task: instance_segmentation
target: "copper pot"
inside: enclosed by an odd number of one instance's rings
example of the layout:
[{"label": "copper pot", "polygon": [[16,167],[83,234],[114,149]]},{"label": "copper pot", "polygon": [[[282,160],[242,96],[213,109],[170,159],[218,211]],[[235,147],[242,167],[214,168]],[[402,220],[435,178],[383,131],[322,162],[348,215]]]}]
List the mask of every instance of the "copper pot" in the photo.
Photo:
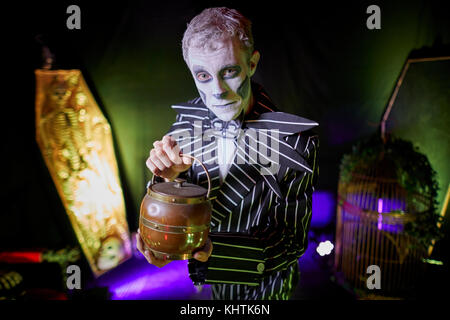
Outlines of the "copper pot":
[{"label": "copper pot", "polygon": [[147,188],[147,192],[141,204],[139,230],[144,243],[153,253],[158,259],[167,260],[185,260],[191,258],[194,250],[205,245],[209,232],[212,208],[209,199],[209,195],[211,187],[211,183],[209,174],[205,166],[199,160],[192,156],[184,154],[180,156],[188,157],[199,162],[205,171],[208,179],[208,190],[200,186],[186,182],[186,180],[178,178],[171,182],[165,182],[155,183],[153,175],[151,183]]}]

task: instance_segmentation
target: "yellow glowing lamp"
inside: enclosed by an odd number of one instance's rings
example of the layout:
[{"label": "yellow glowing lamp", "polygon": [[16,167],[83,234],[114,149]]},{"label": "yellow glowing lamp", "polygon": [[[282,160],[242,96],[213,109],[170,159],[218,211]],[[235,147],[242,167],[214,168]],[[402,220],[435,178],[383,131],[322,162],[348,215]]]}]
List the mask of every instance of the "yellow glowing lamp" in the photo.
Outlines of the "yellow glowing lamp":
[{"label": "yellow glowing lamp", "polygon": [[80,70],[36,70],[36,138],[46,164],[52,177],[76,235],[95,276],[98,276],[131,257],[131,244],[125,209],[124,200],[115,157],[111,129],[109,124],[99,108],[85,82]]}]

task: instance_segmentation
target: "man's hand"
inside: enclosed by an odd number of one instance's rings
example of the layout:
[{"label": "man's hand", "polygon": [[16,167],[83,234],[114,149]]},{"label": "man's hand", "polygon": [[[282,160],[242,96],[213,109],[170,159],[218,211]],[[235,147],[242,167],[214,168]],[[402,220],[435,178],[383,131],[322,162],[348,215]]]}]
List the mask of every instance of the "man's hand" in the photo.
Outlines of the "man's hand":
[{"label": "man's hand", "polygon": [[154,255],[151,250],[148,249],[142,239],[140,234],[140,230],[138,228],[136,236],[136,246],[138,250],[142,253],[149,263],[154,265],[160,268],[166,265],[172,261],[173,260],[165,260],[157,259]]},{"label": "man's hand", "polygon": [[201,262],[206,262],[209,258],[212,252],[213,246],[211,241],[209,237],[208,237],[207,241],[203,247],[195,250],[193,258]]},{"label": "man's hand", "polygon": [[150,150],[150,155],[146,162],[147,167],[156,175],[169,180],[175,179],[180,173],[189,169],[192,163],[190,158],[180,156],[180,149],[176,141],[170,136],[164,136],[162,140],[153,142],[154,148]]}]

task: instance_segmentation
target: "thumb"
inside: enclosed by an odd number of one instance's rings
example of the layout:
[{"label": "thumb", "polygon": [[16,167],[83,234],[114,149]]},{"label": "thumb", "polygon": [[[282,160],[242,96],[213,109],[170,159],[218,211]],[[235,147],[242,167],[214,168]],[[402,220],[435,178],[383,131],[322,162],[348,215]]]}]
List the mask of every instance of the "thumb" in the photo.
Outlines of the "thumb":
[{"label": "thumb", "polygon": [[209,259],[208,258],[207,254],[203,251],[200,251],[194,254],[194,259],[195,259],[202,262],[205,262]]},{"label": "thumb", "polygon": [[201,262],[206,262],[209,258],[212,252],[212,244],[209,238],[208,239],[204,247],[200,249],[194,255],[194,259],[195,259]]}]

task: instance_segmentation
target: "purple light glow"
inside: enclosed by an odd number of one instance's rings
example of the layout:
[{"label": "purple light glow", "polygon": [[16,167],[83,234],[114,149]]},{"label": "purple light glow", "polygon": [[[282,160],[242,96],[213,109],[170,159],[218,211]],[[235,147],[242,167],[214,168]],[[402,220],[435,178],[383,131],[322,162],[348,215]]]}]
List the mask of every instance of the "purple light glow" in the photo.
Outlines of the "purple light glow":
[{"label": "purple light glow", "polygon": [[387,219],[383,222],[383,213],[389,213],[393,211],[399,210],[403,211],[405,207],[405,202],[397,199],[385,199],[379,198],[378,203],[377,212],[379,213],[378,220],[378,230],[382,230],[393,233],[399,233],[403,231],[404,227],[400,220],[395,219],[391,218]]},{"label": "purple light glow", "polygon": [[378,230],[381,230],[382,228],[382,215],[383,203],[383,199],[379,198],[381,199],[378,199],[378,214],[379,212],[378,221]]},{"label": "purple light glow", "polygon": [[353,193],[348,193],[346,200],[350,203],[362,209],[367,210],[375,211],[379,213],[388,213],[394,211],[406,211],[406,201],[403,199],[385,197],[383,198],[379,198],[374,195],[369,194]]},{"label": "purple light glow", "polygon": [[134,257],[122,265],[102,276],[96,282],[96,286],[108,287],[111,294],[111,300],[162,300],[169,299],[173,300],[184,299],[208,299],[208,292],[209,286],[205,286],[203,292],[199,293],[188,276],[187,261],[173,261],[163,268],[158,268],[155,266],[148,264],[146,260]]},{"label": "purple light glow", "polygon": [[379,198],[381,199],[378,199],[378,213],[382,213],[383,211],[382,212],[383,208],[383,199]]},{"label": "purple light glow", "polygon": [[[404,199],[394,198],[379,198],[369,194],[353,193],[349,193],[347,196],[347,201],[353,205],[360,208],[360,209],[374,211],[378,213],[378,218],[376,224],[377,229],[393,233],[399,233],[403,232],[404,228],[403,222],[401,218],[396,218],[388,215],[384,215],[384,213],[402,212],[406,212],[406,202]],[[346,219],[360,219],[355,216],[351,214],[346,215]]]},{"label": "purple light glow", "polygon": [[388,213],[394,211],[403,211],[406,209],[406,205],[404,200],[395,199],[389,198],[379,198],[378,201],[378,212],[381,213]]},{"label": "purple light glow", "polygon": [[168,295],[173,297],[174,293],[169,291],[177,291],[178,294],[188,295],[195,293],[195,288],[190,280],[186,275],[187,271],[186,261],[173,261],[165,267],[164,272],[155,267],[151,266],[151,268],[143,268],[137,273],[132,274],[132,276],[126,278],[112,286],[110,288],[113,295],[112,299],[121,299],[125,298],[130,299],[136,299],[143,295],[149,298],[160,299]]},{"label": "purple light glow", "polygon": [[333,221],[335,213],[336,208],[336,203],[334,193],[328,191],[320,190],[316,190],[313,194],[312,208],[311,227],[318,228],[326,227],[328,225]]}]

